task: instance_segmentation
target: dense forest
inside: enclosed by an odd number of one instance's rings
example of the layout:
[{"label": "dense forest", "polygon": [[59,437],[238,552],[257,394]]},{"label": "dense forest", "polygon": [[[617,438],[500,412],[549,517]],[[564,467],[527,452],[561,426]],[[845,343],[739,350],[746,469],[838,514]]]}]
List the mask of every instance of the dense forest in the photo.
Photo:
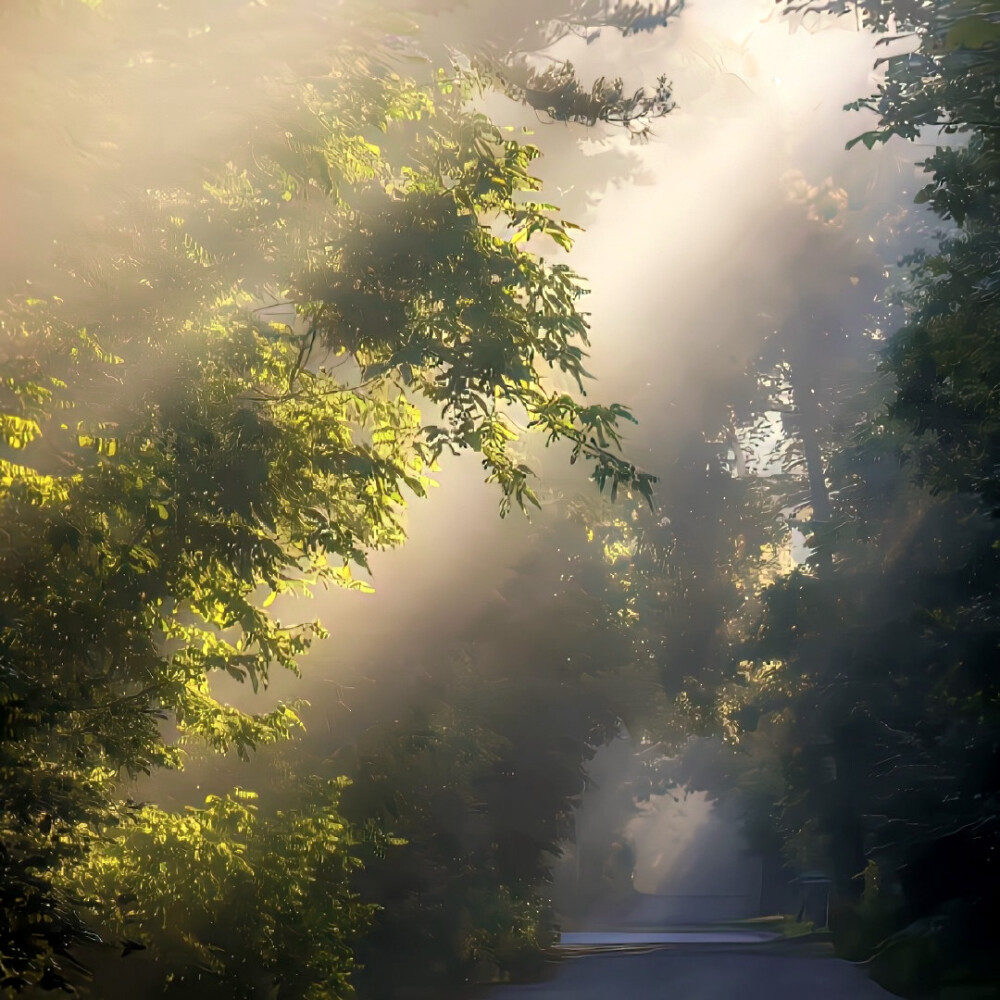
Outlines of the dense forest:
[{"label": "dense forest", "polygon": [[[632,803],[671,788],[702,791],[732,810],[767,872],[828,872],[833,946],[904,997],[996,996],[1000,835],[1000,237],[998,226],[1000,11],[995,0],[844,0],[778,4],[781,30],[852,28],[872,37],[877,87],[842,110],[857,176],[789,174],[755,238],[787,247],[782,272],[739,289],[731,343],[693,333],[700,375],[668,422],[635,424],[646,374],[624,368],[609,402],[587,360],[624,336],[590,323],[586,281],[569,266],[580,225],[609,186],[643,183],[627,150],[659,143],[684,96],[664,74],[641,87],[617,64],[592,78],[558,55],[564,42],[668,37],[688,14],[682,5],[604,0],[7,0],[0,10],[7,125],[0,140],[0,283],[0,987],[4,997],[58,990],[96,996],[458,998],[471,986],[538,977],[560,927],[551,870],[573,846],[575,813],[597,751],[626,733],[640,763],[619,793],[621,826]],[[379,583],[377,556],[406,544],[412,508],[435,506],[434,482],[472,464],[499,503],[507,568],[431,642],[400,636],[385,667],[351,633],[355,603]],[[890,146],[916,167],[913,197],[889,205],[874,195],[866,166]],[[339,651],[348,659],[320,696],[285,696]],[[305,599],[329,588],[348,593],[315,621]],[[607,877],[613,857],[590,888],[611,906],[623,880]],[[609,154],[584,156],[582,145],[607,136]]]}]

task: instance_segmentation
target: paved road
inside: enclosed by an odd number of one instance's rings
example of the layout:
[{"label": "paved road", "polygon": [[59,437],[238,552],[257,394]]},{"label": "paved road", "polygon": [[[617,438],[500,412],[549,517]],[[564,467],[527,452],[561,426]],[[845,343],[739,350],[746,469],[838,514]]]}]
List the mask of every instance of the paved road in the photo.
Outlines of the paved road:
[{"label": "paved road", "polygon": [[550,982],[499,988],[487,994],[488,1000],[884,1000],[893,996],[866,978],[856,967],[836,959],[764,953],[666,949],[649,952],[589,955],[566,959]]}]

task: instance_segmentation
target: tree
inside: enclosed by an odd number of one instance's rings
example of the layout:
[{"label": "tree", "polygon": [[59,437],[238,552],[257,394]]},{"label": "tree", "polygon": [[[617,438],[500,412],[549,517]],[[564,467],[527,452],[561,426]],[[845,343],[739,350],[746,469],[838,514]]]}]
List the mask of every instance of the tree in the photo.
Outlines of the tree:
[{"label": "tree", "polygon": [[[121,793],[122,778],[160,767],[180,767],[188,739],[243,754],[298,727],[294,705],[252,716],[224,704],[212,683],[220,673],[262,687],[274,666],[290,669],[322,628],[318,623],[286,626],[265,609],[274,595],[321,583],[361,589],[367,551],[401,543],[404,493],[422,494],[435,458],[444,448],[479,451],[487,476],[501,488],[501,511],[535,502],[530,470],[513,456],[510,411],[592,463],[599,486],[650,493],[652,478],[616,455],[625,407],[590,404],[549,386],[548,373],[560,372],[582,388],[587,326],[577,304],[583,286],[570,270],[527,249],[545,237],[568,249],[571,227],[537,196],[530,168],[538,150],[507,135],[468,103],[488,79],[471,69],[429,72],[395,45],[413,24],[376,5],[263,5],[236,0],[214,5],[207,33],[200,7],[118,3],[8,5],[1,16],[11,71],[36,90],[42,130],[66,140],[55,158],[23,131],[5,136],[13,203],[40,207],[20,255],[5,255],[1,279],[11,298],[0,319],[0,508],[0,779],[3,903],[0,944],[4,988],[64,985],[73,973],[68,950],[91,937],[54,873],[73,870],[98,838],[120,838],[103,856],[126,871],[139,868],[132,846],[144,821],[194,845],[203,834],[173,818],[135,811]],[[41,32],[48,51],[79,54],[40,71],[25,57]]]},{"label": "tree", "polygon": [[409,665],[410,684],[402,685],[398,675],[368,677],[329,737],[303,741],[316,754],[332,739],[338,744],[329,759],[297,764],[312,771],[348,774],[354,782],[344,795],[344,813],[357,825],[372,820],[407,843],[368,863],[355,882],[364,898],[381,905],[371,934],[358,949],[365,971],[358,977],[359,991],[370,997],[442,996],[466,983],[527,978],[538,973],[553,936],[551,872],[565,842],[573,839],[573,806],[585,782],[585,763],[626,724],[638,735],[665,710],[653,668],[634,654],[618,572],[597,540],[588,542],[584,525],[554,505],[536,520],[534,547],[492,602],[448,645]]},{"label": "tree", "polygon": [[224,796],[209,796],[202,807],[175,814],[150,805],[137,807],[129,822],[93,837],[83,863],[71,865],[58,882],[97,914],[102,933],[124,941],[123,954],[146,949],[135,937],[145,937],[156,926],[155,949],[149,962],[131,961],[128,970],[116,970],[116,992],[153,993],[191,997],[269,995],[326,998],[351,996],[357,940],[368,930],[375,907],[360,900],[349,884],[354,869],[361,864],[355,836],[339,815],[339,797],[345,781],[311,782],[298,789],[299,809],[261,815],[252,793],[238,789]]},{"label": "tree", "polygon": [[993,668],[1000,620],[996,603],[997,545],[993,472],[995,297],[990,292],[995,260],[995,81],[997,44],[993,12],[985,5],[917,4],[898,9],[897,26],[918,33],[920,51],[890,60],[888,76],[878,95],[853,105],[878,112],[880,125],[857,140],[870,147],[896,134],[912,139],[937,127],[954,137],[924,163],[932,181],[917,197],[953,227],[938,235],[938,248],[914,253],[903,298],[904,326],[888,340],[880,370],[858,398],[856,426],[829,452],[831,564],[821,573],[797,570],[766,588],[759,627],[743,648],[762,732],[741,738],[749,752],[772,753],[776,731],[784,781],[783,796],[775,799],[775,825],[789,853],[832,870],[839,898],[833,909],[835,941],[843,954],[871,960],[874,973],[895,991],[914,995],[951,984],[991,984],[997,980],[991,953],[996,921],[988,905],[996,886],[997,691]]}]

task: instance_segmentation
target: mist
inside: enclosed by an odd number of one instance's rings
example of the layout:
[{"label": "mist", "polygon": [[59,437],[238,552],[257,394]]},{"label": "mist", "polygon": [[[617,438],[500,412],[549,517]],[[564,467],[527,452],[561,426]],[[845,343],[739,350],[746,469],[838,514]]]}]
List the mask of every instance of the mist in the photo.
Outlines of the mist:
[{"label": "mist", "polygon": [[[821,590],[844,564],[826,539],[855,517],[858,544],[898,587],[884,592],[873,570],[856,592],[860,629],[909,614],[909,586],[948,538],[978,545],[974,529],[924,498],[870,442],[849,451],[893,393],[878,365],[886,340],[906,319],[891,293],[906,285],[901,257],[938,239],[933,208],[913,204],[938,137],[850,145],[878,116],[844,109],[885,82],[884,57],[916,50],[912,36],[885,43],[857,17],[787,10],[769,0],[694,0],[669,10],[652,27],[624,30],[593,3],[575,21],[565,3],[265,3],[171,4],[197,26],[164,56],[166,13],[108,3],[86,50],[73,43],[90,5],[11,6],[0,12],[4,83],[15,125],[0,142],[0,215],[17,238],[0,247],[0,280],[12,301],[56,301],[80,329],[100,328],[125,344],[128,376],[87,386],[112,425],[145,402],[184,396],[201,310],[225,300],[304,339],[298,374],[318,375],[352,349],[324,343],[309,298],[284,302],[278,258],[290,246],[321,257],[343,234],[331,208],[320,236],[315,192],[282,177],[289,216],[265,241],[234,226],[208,251],[184,230],[185,217],[212,219],[207,194],[239,183],[242,150],[282,149],[284,115],[308,115],[289,81],[302,72],[333,88],[370,70],[373,87],[411,75],[429,90],[441,65],[493,66],[501,83],[470,90],[468,103],[515,140],[538,146],[539,197],[577,224],[571,252],[532,236],[527,248],[581,275],[589,333],[586,402],[624,403],[622,454],[658,482],[648,504],[633,489],[599,495],[585,462],[570,464],[571,445],[523,429],[513,448],[537,477],[540,504],[499,517],[497,487],[475,450],[441,454],[426,494],[394,504],[406,541],[372,543],[356,589],[317,586],[311,598],[274,587],[272,613],[281,624],[320,621],[329,634],[299,656],[301,675],[274,667],[260,691],[238,671],[215,671],[206,689],[225,706],[257,714],[295,703],[303,725],[288,741],[218,754],[187,737],[162,710],[150,724],[180,742],[184,768],[128,767],[115,776],[128,798],[178,812],[238,786],[259,792],[261,815],[287,817],[329,783],[359,862],[342,883],[374,907],[370,934],[354,947],[362,998],[422,996],[463,983],[539,978],[559,932],[697,926],[777,914],[788,924],[805,925],[794,877],[823,870],[837,834],[815,834],[824,806],[803,795],[801,827],[779,844],[784,776],[845,768],[837,693],[806,698],[806,681],[780,673],[802,641],[825,669],[843,652],[834,639],[772,623],[811,585]],[[626,126],[557,119],[511,80],[517,58],[536,71],[568,62],[582,84],[621,76],[625,94],[668,80],[672,109]],[[832,847],[829,883],[847,897],[863,875],[869,904],[879,886],[865,855],[843,859]],[[371,149],[395,155],[393,132],[363,125],[345,157],[367,184]],[[153,279],[141,269],[145,225],[159,234],[165,270]],[[139,956],[121,991],[157,982],[160,958]],[[424,120],[400,98],[399,130],[408,140]],[[445,420],[445,409],[413,392],[424,425]],[[859,513],[862,491],[880,498],[877,531]],[[345,103],[362,123],[371,94],[345,94]],[[887,644],[879,632],[864,653],[879,665]],[[571,375],[551,371],[546,384],[574,393]],[[262,200],[239,208],[256,221],[271,210]],[[162,315],[184,317],[180,331],[158,329]],[[162,217],[144,216],[151,196],[167,206]],[[417,968],[425,994],[400,984]],[[168,264],[182,243],[186,266]],[[809,701],[797,719],[790,698]]]},{"label": "mist", "polygon": [[[558,43],[544,56],[572,62],[584,79],[614,70],[638,87],[667,72],[679,107],[656,123],[652,140],[639,146],[618,130],[554,122],[499,96],[484,105],[500,124],[526,129],[544,154],[538,168],[550,197],[584,225],[572,252],[572,266],[587,279],[592,341],[590,395],[628,402],[639,422],[628,430],[628,453],[665,480],[690,436],[700,436],[707,423],[726,421],[726,407],[738,402],[733,389],[761,348],[763,325],[778,325],[789,311],[787,285],[822,285],[830,270],[849,268],[850,239],[811,260],[805,273],[799,260],[809,212],[802,189],[842,191],[841,215],[850,217],[850,237],[879,236],[879,221],[910,201],[919,184],[918,147],[893,141],[879,148],[844,150],[846,141],[869,126],[863,114],[845,112],[842,105],[875,87],[876,39],[846,19],[815,20],[808,31],[770,5],[720,2],[688,4],[662,32],[623,38],[610,29],[589,40],[573,36]],[[336,669],[337,658],[374,644],[393,645],[394,632],[409,635],[414,621],[427,642],[447,644],[531,545],[533,526],[515,516],[503,522],[490,515],[495,503],[471,456],[446,463],[427,502],[414,501],[407,512],[408,544],[399,550],[374,555],[372,562],[375,595],[323,593],[303,609],[330,622],[349,614],[352,627],[337,634],[342,653],[315,651],[300,689]],[[585,475],[566,476],[560,454],[549,454],[529,438],[525,444],[544,485],[582,492],[588,489]],[[886,269],[896,265],[897,246],[880,246],[876,258]],[[520,23],[512,12],[499,21]]]},{"label": "mist", "polygon": [[[874,90],[879,78],[877,38],[847,18],[783,16],[772,4],[705,0],[688,4],[663,30],[624,37],[614,30],[569,35],[535,57],[538,62],[569,60],[583,79],[620,72],[629,87],[647,86],[664,72],[670,79],[678,107],[654,123],[650,141],[638,144],[620,129],[558,122],[502,96],[489,95],[482,106],[497,123],[525,132],[544,154],[537,166],[548,196],[584,226],[572,251],[572,266],[587,280],[592,342],[590,395],[627,402],[639,422],[627,432],[627,454],[661,479],[656,504],[688,551],[708,547],[720,527],[683,508],[691,461],[709,430],[722,431],[742,404],[742,384],[772,331],[792,319],[790,351],[816,352],[807,329],[795,329],[796,296],[841,294],[854,269],[876,266],[888,272],[902,251],[886,224],[920,187],[919,147],[894,140],[873,150],[843,147],[870,124],[864,114],[844,111],[844,104]],[[225,681],[218,688],[234,704],[248,711],[277,700],[306,699],[304,745],[321,758],[351,744],[383,718],[401,716],[440,662],[476,638],[477,624],[501,617],[502,589],[522,561],[533,557],[557,571],[565,558],[538,532],[547,512],[496,518],[496,499],[472,454],[445,460],[427,500],[413,500],[406,513],[407,541],[403,548],[371,556],[373,595],[322,590],[307,604],[282,597],[275,606],[286,620],[320,617],[332,634],[305,658],[302,678],[276,674],[264,696]],[[595,791],[583,800],[582,819],[627,837],[637,857],[635,889],[642,893],[725,886],[733,873],[719,868],[719,849],[730,858],[737,882],[753,881],[736,821],[716,818],[702,793],[694,793],[688,810],[656,795],[637,817],[628,794],[611,791],[609,806],[599,788],[628,781],[620,774],[592,779]],[[192,760],[183,775],[161,775],[137,791],[190,802],[239,780],[240,766]],[[486,22],[472,4],[430,21],[442,34],[472,46],[503,47],[505,28],[523,22],[509,10]],[[564,456],[527,437],[523,447],[546,489],[582,495],[593,489],[584,475],[566,471]],[[664,857],[705,834],[711,828],[726,846],[688,859],[674,875]],[[802,252],[825,200],[836,237],[808,256]],[[866,302],[854,298],[842,325],[859,331],[870,325]],[[831,387],[842,374],[833,364],[827,372]]]}]

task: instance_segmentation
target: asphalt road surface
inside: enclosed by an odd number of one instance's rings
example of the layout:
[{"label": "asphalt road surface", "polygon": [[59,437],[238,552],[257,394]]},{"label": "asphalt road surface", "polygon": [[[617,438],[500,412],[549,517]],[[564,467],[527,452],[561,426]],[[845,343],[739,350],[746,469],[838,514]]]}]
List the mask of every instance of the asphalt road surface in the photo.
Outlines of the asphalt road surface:
[{"label": "asphalt road surface", "polygon": [[720,950],[713,949],[664,949],[638,953],[596,954],[567,958],[549,982],[496,988],[487,995],[488,1000],[665,1000],[885,1000],[893,996],[871,981],[858,969],[846,962],[831,958]]}]

